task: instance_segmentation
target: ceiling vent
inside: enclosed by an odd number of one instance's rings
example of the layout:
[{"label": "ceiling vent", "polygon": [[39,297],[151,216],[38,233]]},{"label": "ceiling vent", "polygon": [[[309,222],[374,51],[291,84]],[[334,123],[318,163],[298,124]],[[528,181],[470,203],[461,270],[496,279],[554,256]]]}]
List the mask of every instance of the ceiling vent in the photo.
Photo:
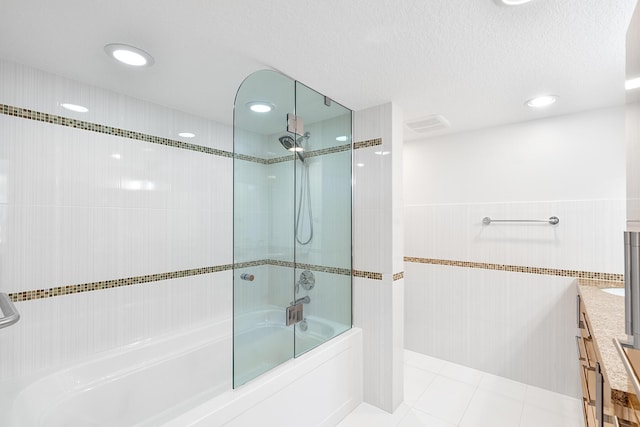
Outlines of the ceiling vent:
[{"label": "ceiling vent", "polygon": [[448,128],[450,125],[449,121],[440,115],[432,115],[424,117],[405,122],[405,124],[408,128],[414,132],[422,134]]}]

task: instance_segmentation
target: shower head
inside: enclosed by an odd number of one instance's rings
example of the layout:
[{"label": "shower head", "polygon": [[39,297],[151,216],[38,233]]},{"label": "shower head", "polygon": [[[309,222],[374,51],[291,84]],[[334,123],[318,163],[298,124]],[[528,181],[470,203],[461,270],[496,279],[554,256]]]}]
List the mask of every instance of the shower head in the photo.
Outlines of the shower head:
[{"label": "shower head", "polygon": [[[304,163],[304,157],[301,152],[302,148],[299,144],[298,141],[302,139],[302,137],[297,141],[292,138],[292,137],[288,135],[284,135],[279,138],[279,141],[286,150],[295,152],[300,160]],[[304,137],[309,138],[306,133]]]},{"label": "shower head", "polygon": [[294,139],[288,135],[284,135],[279,138],[279,142],[282,144],[285,149],[289,150],[293,148],[295,144],[295,143]]}]

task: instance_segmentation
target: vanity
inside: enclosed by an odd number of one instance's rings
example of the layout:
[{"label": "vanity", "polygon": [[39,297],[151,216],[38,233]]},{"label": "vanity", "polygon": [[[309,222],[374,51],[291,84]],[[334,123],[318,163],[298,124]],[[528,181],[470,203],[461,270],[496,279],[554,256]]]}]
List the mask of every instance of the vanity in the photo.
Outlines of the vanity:
[{"label": "vanity", "polygon": [[[615,341],[624,342],[628,339],[625,330],[625,298],[615,294],[615,289],[624,287],[623,282],[612,282],[578,279],[578,289],[576,321],[579,331],[576,338],[582,386],[585,423],[586,427],[605,426],[640,426],[640,405],[628,371],[635,364],[636,372],[640,372],[640,350],[626,349],[619,348]],[[625,368],[625,357],[631,360],[630,365]]]}]

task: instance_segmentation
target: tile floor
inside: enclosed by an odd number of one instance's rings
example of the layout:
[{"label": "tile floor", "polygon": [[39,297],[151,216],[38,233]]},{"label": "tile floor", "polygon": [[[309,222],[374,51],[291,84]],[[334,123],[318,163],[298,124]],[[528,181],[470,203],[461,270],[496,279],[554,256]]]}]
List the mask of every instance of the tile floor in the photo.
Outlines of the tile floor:
[{"label": "tile floor", "polygon": [[365,403],[361,404],[337,426],[342,427],[416,427],[420,426],[439,427],[518,427],[583,427],[581,404],[579,400],[542,389],[410,351],[405,351],[404,401],[393,415]]}]

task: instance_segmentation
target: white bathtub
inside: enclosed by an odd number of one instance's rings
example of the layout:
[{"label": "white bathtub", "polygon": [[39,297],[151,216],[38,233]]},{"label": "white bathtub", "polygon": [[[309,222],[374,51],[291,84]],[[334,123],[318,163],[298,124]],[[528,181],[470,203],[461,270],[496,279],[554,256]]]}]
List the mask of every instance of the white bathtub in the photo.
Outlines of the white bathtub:
[{"label": "white bathtub", "polygon": [[[104,353],[72,367],[54,372],[22,385],[1,405],[0,424],[4,427],[170,426],[174,427],[232,425],[250,425],[250,419],[259,420],[258,425],[282,425],[278,405],[284,413],[291,414],[291,404],[302,396],[315,396],[309,402],[303,399],[298,405],[309,417],[304,425],[333,425],[362,401],[362,355],[361,332],[355,328],[299,358],[288,361],[236,390],[231,390],[231,321],[199,327],[184,333],[149,340]],[[251,339],[256,331],[249,331],[239,339]],[[273,313],[256,312],[253,316],[277,316]],[[321,402],[316,399],[319,390],[324,394]],[[246,320],[249,325],[256,321],[248,315]]]},{"label": "white bathtub", "polygon": [[294,327],[285,327],[285,311],[273,307],[236,316],[234,328],[238,331],[234,344],[237,351],[234,360],[234,374],[236,378],[236,385],[241,385],[291,358],[291,354],[301,354],[314,348],[335,336],[340,334],[344,329],[343,325],[313,316],[306,316],[307,330],[302,330],[299,323]]}]

